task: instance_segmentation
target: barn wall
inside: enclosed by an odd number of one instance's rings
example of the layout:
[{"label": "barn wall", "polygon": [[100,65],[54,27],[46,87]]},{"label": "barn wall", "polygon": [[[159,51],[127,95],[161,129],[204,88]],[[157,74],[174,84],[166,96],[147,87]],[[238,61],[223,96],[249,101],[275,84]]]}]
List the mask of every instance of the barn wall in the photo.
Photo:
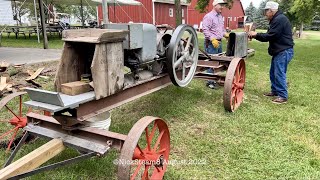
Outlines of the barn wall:
[{"label": "barn wall", "polygon": [[[235,0],[231,9],[224,8],[222,12],[222,15],[225,19],[225,27],[227,28],[229,26],[229,29],[233,29],[240,28],[239,26],[239,22],[243,22],[244,12],[242,5],[240,1],[241,0]],[[191,26],[195,25],[200,26],[200,23],[205,15],[207,13],[212,10],[213,6],[212,5],[213,0],[210,0],[210,4],[207,9],[207,12],[205,13],[201,13],[195,9],[197,1],[198,0],[192,0],[191,3],[191,4],[188,8],[188,24],[193,25]],[[230,19],[228,25],[228,21],[227,21],[228,17]]]},{"label": "barn wall", "polygon": [[[110,6],[108,10],[109,16],[109,20],[113,23],[127,23],[131,21],[137,23],[141,22],[146,23],[153,23],[152,3],[154,3],[150,0],[137,0],[139,1],[144,5],[142,6]],[[175,27],[175,16],[176,18],[175,12],[175,8],[173,4],[161,3],[155,3],[155,14],[156,18],[155,20],[157,25],[162,24],[167,24],[171,26]],[[102,5],[98,6],[98,12],[99,22],[102,22],[103,18],[102,11]],[[182,7],[184,11],[184,15],[183,19],[186,24],[187,22],[187,6],[182,6]],[[173,11],[173,17],[169,17],[169,11],[170,7]]]}]

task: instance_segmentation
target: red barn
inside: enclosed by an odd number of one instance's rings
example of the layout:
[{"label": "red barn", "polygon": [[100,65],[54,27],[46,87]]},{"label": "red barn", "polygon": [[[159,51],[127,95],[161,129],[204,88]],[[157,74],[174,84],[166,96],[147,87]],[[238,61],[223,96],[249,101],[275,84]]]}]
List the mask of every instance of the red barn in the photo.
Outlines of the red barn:
[{"label": "red barn", "polygon": [[[244,9],[240,0],[234,0],[234,1],[233,5],[231,9],[225,8],[224,8],[222,12],[222,16],[224,17],[225,27],[231,29],[243,28],[244,18],[245,14]],[[197,0],[192,0],[190,5],[188,8],[188,16],[187,20],[188,24],[192,25],[193,26],[195,25],[199,27],[202,20],[206,13],[200,13],[195,9],[197,2]],[[210,3],[208,7],[208,11],[211,11],[213,7],[212,6],[213,0],[210,0]]]},{"label": "red barn", "polygon": [[[176,27],[175,19],[176,17],[174,2],[174,0],[135,0],[141,2],[142,6],[115,6],[111,5],[108,9],[109,19],[112,23],[127,23],[131,21],[136,23],[141,22],[154,24],[158,25],[163,24],[167,24],[171,26]],[[187,3],[182,3],[182,22],[187,24]],[[98,8],[98,12],[99,22],[103,20],[102,8],[101,4]]]}]

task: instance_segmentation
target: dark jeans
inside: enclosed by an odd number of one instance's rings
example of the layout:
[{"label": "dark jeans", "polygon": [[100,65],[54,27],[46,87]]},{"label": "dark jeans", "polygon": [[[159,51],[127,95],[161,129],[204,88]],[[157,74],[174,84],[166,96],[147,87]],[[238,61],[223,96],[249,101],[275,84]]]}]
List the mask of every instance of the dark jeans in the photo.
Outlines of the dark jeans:
[{"label": "dark jeans", "polygon": [[[214,48],[211,42],[209,44],[208,42],[208,47],[206,47],[206,42],[204,45],[206,53],[211,54],[217,54],[222,53],[222,45],[221,41],[220,44],[218,48]],[[214,70],[211,68],[210,68],[206,71],[209,73],[214,73]],[[214,81],[208,81],[209,83]]]},{"label": "dark jeans", "polygon": [[270,71],[271,91],[278,96],[283,98],[288,99],[288,94],[286,77],[287,69],[289,62],[292,60],[294,53],[292,48],[289,49],[285,50],[276,55],[272,57],[272,60],[270,70]]}]

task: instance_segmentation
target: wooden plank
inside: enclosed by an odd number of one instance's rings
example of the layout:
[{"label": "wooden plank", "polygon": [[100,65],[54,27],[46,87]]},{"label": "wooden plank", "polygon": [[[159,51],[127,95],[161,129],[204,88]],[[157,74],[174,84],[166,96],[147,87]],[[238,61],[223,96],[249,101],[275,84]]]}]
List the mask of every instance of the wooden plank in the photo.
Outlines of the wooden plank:
[{"label": "wooden plank", "polygon": [[1,77],[0,82],[0,92],[4,90],[8,85],[6,82],[7,82],[7,77]]},{"label": "wooden plank", "polygon": [[7,77],[1,77],[0,84],[6,84],[7,80]]},{"label": "wooden plank", "polygon": [[65,149],[65,147],[63,144],[62,140],[58,139],[53,139],[47,143],[18,160],[6,167],[1,170],[0,171],[0,180],[8,179],[8,178],[27,172],[39,167],[41,165],[57,155]]},{"label": "wooden plank", "polygon": [[63,41],[72,42],[78,42],[97,43],[116,42],[123,41],[128,33],[128,31],[126,30],[103,29],[95,29],[90,28],[90,29],[71,30],[67,30],[63,31],[62,39]]},{"label": "wooden plank", "polygon": [[28,78],[25,80],[27,81],[36,79],[44,69],[45,68],[39,68],[37,71]]},{"label": "wooden plank", "polygon": [[84,93],[89,92],[91,88],[90,87],[89,83],[87,83],[80,81],[74,81],[76,82],[65,83],[61,85],[61,92],[65,94],[73,96],[76,95]]},{"label": "wooden plank", "polygon": [[97,44],[91,67],[92,76],[93,80],[95,94],[97,100],[111,95],[123,89],[124,79],[123,67],[124,65],[123,42],[117,42],[119,43]]}]

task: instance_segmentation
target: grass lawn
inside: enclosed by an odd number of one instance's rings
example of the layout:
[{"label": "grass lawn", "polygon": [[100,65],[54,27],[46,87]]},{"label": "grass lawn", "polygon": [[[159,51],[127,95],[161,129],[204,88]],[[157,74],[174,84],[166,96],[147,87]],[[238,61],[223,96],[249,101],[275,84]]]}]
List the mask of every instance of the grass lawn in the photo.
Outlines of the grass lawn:
[{"label": "grass lawn", "polygon": [[[43,44],[42,39],[40,39],[40,43],[38,43],[37,37],[34,33],[29,39],[27,32],[26,34],[26,38],[25,40],[23,35],[19,35],[17,39],[15,38],[15,34],[13,33],[10,34],[9,39],[6,33],[3,33],[2,38],[1,47],[7,47],[26,48],[43,48]],[[50,49],[62,49],[63,47],[63,42],[60,37],[56,34],[53,34],[51,37],[48,33],[48,45]]]},{"label": "grass lawn", "polygon": [[[320,99],[319,86],[320,78],[319,74],[320,64],[319,52],[320,44],[320,33],[308,33],[305,39],[295,40],[295,55],[288,69],[288,78],[290,83],[289,92],[289,102],[285,105],[276,105],[271,103],[271,99],[261,95],[270,90],[270,86],[268,73],[270,62],[270,57],[267,53],[268,44],[255,41],[250,42],[249,46],[257,51],[255,56],[247,60],[247,76],[245,100],[241,107],[234,113],[225,112],[222,100],[223,88],[213,90],[206,88],[203,81],[194,80],[188,88],[178,88],[174,86],[170,86],[157,92],[134,101],[112,111],[112,131],[127,134],[135,122],[146,115],[157,116],[165,119],[169,126],[171,135],[171,160],[197,160],[205,164],[182,164],[170,165],[164,179],[286,179],[320,179],[320,112],[319,105]],[[115,179],[117,168],[112,162],[119,154],[112,150],[106,157],[96,158],[34,176],[29,179]],[[46,142],[40,139],[33,143],[24,146],[18,155],[20,157]],[[78,152],[68,149],[48,163],[55,162],[76,156]],[[9,156],[2,150],[0,156],[0,165]],[[199,36],[201,46],[203,46],[203,36]]]}]

